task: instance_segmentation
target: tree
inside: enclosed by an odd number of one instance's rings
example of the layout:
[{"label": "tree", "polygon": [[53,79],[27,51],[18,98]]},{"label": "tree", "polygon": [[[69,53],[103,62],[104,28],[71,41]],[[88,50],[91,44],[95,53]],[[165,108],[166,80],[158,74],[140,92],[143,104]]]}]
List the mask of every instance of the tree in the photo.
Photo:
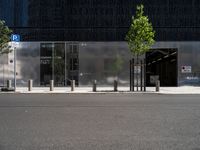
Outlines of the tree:
[{"label": "tree", "polygon": [[9,46],[10,36],[12,32],[12,30],[11,30],[5,25],[5,21],[0,20],[0,55],[11,52],[11,46]]},{"label": "tree", "polygon": [[118,80],[118,76],[123,67],[123,65],[124,63],[122,58],[118,53],[112,63],[108,64],[108,70],[112,70],[112,72],[115,76]]},{"label": "tree", "polygon": [[[138,78],[139,73],[142,74],[140,73],[142,72],[138,71],[139,63],[138,56],[141,55],[145,54],[146,52],[150,50],[151,46],[155,43],[154,36],[155,38],[155,32],[153,29],[152,25],[149,20],[148,18],[149,17],[144,15],[144,7],[142,4],[137,6],[136,11],[135,18],[133,15],[132,20],[132,21],[128,32],[125,39],[127,40],[130,51],[131,52],[133,56],[137,56],[136,74],[137,80],[137,92],[138,90],[138,82],[139,76]],[[130,85],[132,85],[132,80],[134,83],[134,77],[131,74],[131,81]],[[142,83],[142,78],[141,80],[141,85]],[[135,67],[134,65],[134,69],[135,71]],[[134,84],[133,82],[133,86]],[[145,88],[145,85],[144,86]],[[131,88],[132,90],[132,87]]]},{"label": "tree", "polygon": [[144,6],[142,5],[138,5],[136,11],[136,15],[132,17],[132,22],[128,32],[125,39],[127,40],[129,48],[132,54],[138,58],[138,55],[141,55],[150,50],[150,48],[154,43],[155,32],[153,29],[152,25],[149,21],[148,17],[146,16],[144,16]]}]

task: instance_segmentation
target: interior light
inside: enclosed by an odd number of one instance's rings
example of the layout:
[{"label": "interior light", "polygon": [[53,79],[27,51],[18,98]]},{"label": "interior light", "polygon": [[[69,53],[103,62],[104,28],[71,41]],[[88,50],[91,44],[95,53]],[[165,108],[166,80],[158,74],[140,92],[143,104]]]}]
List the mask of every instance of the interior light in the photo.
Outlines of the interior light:
[{"label": "interior light", "polygon": [[177,60],[176,59],[173,59],[169,62],[173,62]]},{"label": "interior light", "polygon": [[166,56],[163,57],[165,58],[170,57],[168,56],[170,55],[166,55]]},{"label": "interior light", "polygon": [[159,61],[163,59],[160,58],[156,61]]},{"label": "interior light", "polygon": [[175,52],[171,54],[169,55],[173,55],[177,53],[178,52]]}]

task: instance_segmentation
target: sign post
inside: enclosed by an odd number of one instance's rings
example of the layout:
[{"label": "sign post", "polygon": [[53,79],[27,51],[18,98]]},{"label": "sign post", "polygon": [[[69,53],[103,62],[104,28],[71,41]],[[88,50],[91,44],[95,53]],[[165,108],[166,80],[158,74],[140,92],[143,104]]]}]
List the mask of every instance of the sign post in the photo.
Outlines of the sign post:
[{"label": "sign post", "polygon": [[20,35],[16,34],[12,34],[11,37],[11,41],[12,41],[14,45],[12,45],[14,49],[14,90],[16,93],[16,52],[17,46],[16,46],[20,41]]}]

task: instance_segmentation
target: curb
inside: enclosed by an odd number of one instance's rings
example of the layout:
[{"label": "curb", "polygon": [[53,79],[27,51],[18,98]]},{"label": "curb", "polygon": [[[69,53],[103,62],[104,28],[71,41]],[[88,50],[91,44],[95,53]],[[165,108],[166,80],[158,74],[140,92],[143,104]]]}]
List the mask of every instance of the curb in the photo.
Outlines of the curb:
[{"label": "curb", "polygon": [[141,94],[141,95],[145,94],[149,94],[164,95],[200,95],[200,93],[189,93],[177,92],[179,93],[173,92],[155,92],[151,91],[145,92],[133,92],[121,91],[116,92],[112,91],[114,92],[107,91],[109,92],[103,91],[99,91],[95,92],[89,91],[91,92],[76,92],[78,91],[68,92],[70,91],[62,92],[55,91],[49,92],[51,91],[47,92],[36,92],[38,91],[32,92],[25,91],[23,92],[18,91],[16,92],[0,92],[0,94],[67,94],[71,95],[82,94],[117,94],[115,95],[120,94]]}]

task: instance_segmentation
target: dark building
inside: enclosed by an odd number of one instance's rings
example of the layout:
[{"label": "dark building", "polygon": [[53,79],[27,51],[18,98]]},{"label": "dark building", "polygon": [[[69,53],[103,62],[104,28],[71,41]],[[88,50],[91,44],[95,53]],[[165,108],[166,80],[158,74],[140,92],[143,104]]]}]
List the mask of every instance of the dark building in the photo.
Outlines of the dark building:
[{"label": "dark building", "polygon": [[[97,79],[101,85],[112,83],[110,79],[114,79],[117,75],[121,84],[127,85],[129,80],[129,70],[128,66],[131,56],[129,52],[128,47],[124,39],[130,25],[132,16],[134,15],[136,6],[142,3],[145,9],[145,13],[149,18],[156,32],[156,44],[152,47],[152,51],[146,54],[147,64],[147,81],[150,86],[152,80],[159,77],[162,86],[173,86],[189,84],[196,85],[200,85],[200,4],[200,0],[105,0],[0,0],[0,19],[5,20],[8,26],[16,33],[20,34],[22,41],[19,53],[19,60],[23,65],[19,74],[19,79],[24,79],[33,78],[37,83],[37,85],[45,85],[50,79],[54,79],[58,86],[68,82],[70,80],[75,79],[79,85],[86,85],[91,84],[92,80]],[[116,67],[116,59],[121,59],[123,62],[120,67]],[[24,71],[31,68],[27,67],[37,61],[33,68],[33,71]],[[121,68],[121,71],[117,70],[113,70],[113,68]],[[32,61],[28,64],[31,56]],[[32,73],[36,70],[37,73]]]},{"label": "dark building", "polygon": [[0,0],[0,18],[5,20],[12,29],[21,34],[24,41],[123,41],[130,24],[131,16],[134,15],[136,5],[142,3],[145,5],[145,14],[148,15],[156,31],[156,41],[193,41],[200,40],[200,2],[197,0],[164,0],[160,1],[154,0],[19,0]]}]

